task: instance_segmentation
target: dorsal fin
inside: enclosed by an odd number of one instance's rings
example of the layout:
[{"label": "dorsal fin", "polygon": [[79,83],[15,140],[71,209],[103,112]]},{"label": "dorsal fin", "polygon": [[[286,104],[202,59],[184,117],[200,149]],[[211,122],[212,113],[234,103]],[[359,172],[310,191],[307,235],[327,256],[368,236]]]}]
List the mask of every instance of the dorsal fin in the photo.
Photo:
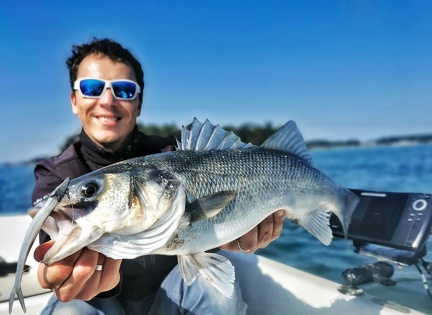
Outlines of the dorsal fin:
[{"label": "dorsal fin", "polygon": [[[202,150],[226,150],[253,147],[251,143],[246,144],[235,134],[224,129],[218,125],[214,125],[207,119],[203,124],[195,117],[189,129],[182,125],[181,138],[177,143],[178,150],[191,150],[195,151]],[[294,121],[289,121],[284,125],[275,133],[268,138],[261,146],[262,147],[286,151],[297,156],[312,165],[312,160],[304,140]]]},{"label": "dorsal fin", "polygon": [[181,140],[177,142],[178,150],[191,150],[195,151],[202,150],[223,150],[243,148],[248,147],[252,147],[253,145],[242,142],[240,138],[232,132],[227,131],[218,125],[215,126],[207,120],[202,124],[198,119],[194,118],[189,131],[185,126],[182,126],[181,136]]},{"label": "dorsal fin", "polygon": [[302,135],[298,129],[294,121],[288,121],[276,132],[267,139],[261,146],[262,147],[270,148],[274,149],[283,150],[291,153],[299,157],[304,160],[310,164],[312,164],[312,159],[310,155],[305,142]]}]

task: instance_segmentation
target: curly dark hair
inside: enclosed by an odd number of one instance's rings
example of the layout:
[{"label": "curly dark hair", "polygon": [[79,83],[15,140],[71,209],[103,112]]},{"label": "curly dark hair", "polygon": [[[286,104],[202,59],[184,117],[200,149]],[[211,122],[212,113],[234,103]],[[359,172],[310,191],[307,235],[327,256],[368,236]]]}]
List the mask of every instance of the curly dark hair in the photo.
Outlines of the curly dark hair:
[{"label": "curly dark hair", "polygon": [[93,54],[102,54],[117,62],[129,63],[132,67],[135,73],[137,80],[137,82],[141,88],[140,99],[142,99],[142,95],[144,88],[144,74],[140,62],[132,55],[130,51],[124,48],[117,42],[111,39],[106,38],[102,39],[98,39],[94,37],[91,42],[80,45],[72,45],[72,54],[66,61],[67,67],[69,71],[70,85],[73,90],[73,85],[77,78],[78,67],[84,58]]}]

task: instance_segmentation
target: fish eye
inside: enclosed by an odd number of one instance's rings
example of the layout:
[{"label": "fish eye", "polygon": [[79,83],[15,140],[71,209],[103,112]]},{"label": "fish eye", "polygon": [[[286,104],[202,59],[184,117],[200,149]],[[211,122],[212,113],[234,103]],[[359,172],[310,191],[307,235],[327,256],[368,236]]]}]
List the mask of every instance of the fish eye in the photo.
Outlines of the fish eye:
[{"label": "fish eye", "polygon": [[99,183],[92,181],[91,182],[85,183],[81,188],[81,194],[85,197],[90,198],[88,197],[92,197],[98,193],[100,187]]}]

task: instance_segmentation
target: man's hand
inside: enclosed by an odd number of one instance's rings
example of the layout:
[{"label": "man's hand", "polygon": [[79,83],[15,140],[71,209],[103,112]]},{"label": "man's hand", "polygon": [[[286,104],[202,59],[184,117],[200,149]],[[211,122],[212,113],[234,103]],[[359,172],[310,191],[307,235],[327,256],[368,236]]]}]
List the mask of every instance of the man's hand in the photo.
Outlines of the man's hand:
[{"label": "man's hand", "polygon": [[269,216],[259,224],[253,229],[241,237],[236,240],[219,247],[221,249],[233,251],[241,251],[249,253],[253,253],[260,248],[265,248],[267,245],[278,237],[279,237],[282,231],[285,214],[285,210],[279,210]]},{"label": "man's hand", "polygon": [[[48,289],[52,289],[59,300],[65,302],[70,301],[74,299],[89,300],[102,292],[108,291],[114,288],[120,282],[120,272],[119,272],[121,261],[106,257],[99,253],[85,248],[60,261],[48,266],[43,263],[39,263],[38,276],[38,280],[42,288]],[[37,247],[34,254],[34,258],[38,261],[42,261],[44,255],[54,243],[54,241],[50,241]],[[96,270],[96,265],[103,265],[103,270]]]}]

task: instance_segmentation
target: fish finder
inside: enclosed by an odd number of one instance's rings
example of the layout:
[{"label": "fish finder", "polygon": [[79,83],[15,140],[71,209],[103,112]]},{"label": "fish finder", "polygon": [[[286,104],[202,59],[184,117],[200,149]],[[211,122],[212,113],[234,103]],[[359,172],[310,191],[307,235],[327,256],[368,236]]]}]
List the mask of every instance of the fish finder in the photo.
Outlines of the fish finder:
[{"label": "fish finder", "polygon": [[[350,225],[348,229],[348,238],[361,243],[375,244],[412,252],[419,253],[423,250],[431,232],[432,220],[432,198],[431,194],[418,193],[404,193],[386,192],[366,191],[354,189],[349,189],[361,199],[352,214]],[[330,225],[334,235],[344,237],[342,226],[340,222],[336,216],[332,214],[330,221]]]}]

